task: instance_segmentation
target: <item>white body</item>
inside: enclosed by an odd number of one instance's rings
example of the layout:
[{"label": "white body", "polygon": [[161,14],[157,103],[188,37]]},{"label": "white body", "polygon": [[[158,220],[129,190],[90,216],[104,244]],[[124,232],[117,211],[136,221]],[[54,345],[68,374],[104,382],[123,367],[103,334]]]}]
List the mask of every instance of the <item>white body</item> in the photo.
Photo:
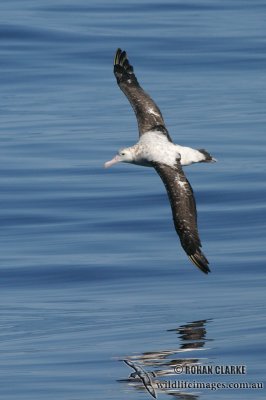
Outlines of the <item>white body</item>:
[{"label": "white body", "polygon": [[119,162],[131,163],[142,166],[153,167],[153,163],[155,162],[173,167],[176,165],[177,160],[179,160],[182,166],[191,165],[189,164],[205,161],[207,157],[201,151],[187,147],[185,147],[171,143],[165,135],[158,131],[150,131],[142,135],[139,141],[134,146],[120,150],[118,154],[111,160],[104,164],[106,168],[110,167]]},{"label": "white body", "polygon": [[206,157],[200,151],[187,147],[176,145],[168,141],[167,137],[159,132],[150,131],[142,135],[140,139],[136,145],[131,147],[134,152],[134,163],[139,165],[148,166],[153,166],[148,162],[156,162],[164,164],[171,166],[175,165],[177,159],[181,161],[181,165],[184,166],[203,161]]}]

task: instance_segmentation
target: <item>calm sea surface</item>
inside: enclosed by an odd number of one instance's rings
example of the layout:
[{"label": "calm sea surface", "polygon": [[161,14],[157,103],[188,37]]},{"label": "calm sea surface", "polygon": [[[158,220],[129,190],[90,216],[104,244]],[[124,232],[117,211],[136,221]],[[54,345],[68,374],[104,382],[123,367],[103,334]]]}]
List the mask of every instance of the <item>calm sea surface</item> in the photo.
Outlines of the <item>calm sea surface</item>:
[{"label": "calm sea surface", "polygon": [[[159,399],[173,398],[190,400],[221,399],[265,399],[264,389],[238,389],[240,383],[260,384],[265,380],[266,322],[265,268],[266,192],[265,167],[266,127],[266,4],[264,0],[133,1],[69,0],[2,0],[0,7],[0,81],[1,87],[0,232],[0,398],[6,400],[85,400],[89,399],[140,400],[152,398],[142,383],[123,359],[131,361],[151,374]],[[105,171],[102,164],[111,158],[119,148],[131,145],[137,140],[136,120],[127,101],[116,85],[112,70],[112,61],[117,46],[126,49],[140,82],[160,106],[172,138],[179,144],[208,149],[220,162],[213,164],[192,165],[185,170],[196,196],[203,249],[209,259],[212,272],[207,277],[192,265],[181,248],[173,227],[168,200],[162,183],[153,170],[124,164]],[[240,365],[245,367],[245,374],[188,374],[188,369],[197,365],[213,367]],[[178,381],[207,384],[208,388],[176,388]],[[234,384],[234,388],[226,389],[214,387],[217,383]],[[177,365],[187,373],[176,374]]]}]

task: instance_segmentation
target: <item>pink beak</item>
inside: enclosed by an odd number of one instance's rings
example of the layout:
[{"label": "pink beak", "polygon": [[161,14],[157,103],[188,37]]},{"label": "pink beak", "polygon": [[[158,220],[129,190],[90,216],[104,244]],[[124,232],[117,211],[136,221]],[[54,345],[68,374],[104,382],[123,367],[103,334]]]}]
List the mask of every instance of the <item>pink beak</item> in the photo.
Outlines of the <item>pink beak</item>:
[{"label": "pink beak", "polygon": [[104,167],[107,168],[108,168],[117,163],[121,161],[121,159],[119,155],[116,155],[112,160],[105,162]]}]

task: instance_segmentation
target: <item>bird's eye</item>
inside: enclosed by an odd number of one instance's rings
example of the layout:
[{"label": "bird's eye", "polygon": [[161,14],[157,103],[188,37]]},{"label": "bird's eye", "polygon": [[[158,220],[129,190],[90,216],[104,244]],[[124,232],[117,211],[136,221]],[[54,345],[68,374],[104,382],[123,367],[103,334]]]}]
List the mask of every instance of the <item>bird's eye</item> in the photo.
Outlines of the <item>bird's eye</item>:
[{"label": "bird's eye", "polygon": [[120,155],[124,156],[126,154],[123,152],[121,152]]}]

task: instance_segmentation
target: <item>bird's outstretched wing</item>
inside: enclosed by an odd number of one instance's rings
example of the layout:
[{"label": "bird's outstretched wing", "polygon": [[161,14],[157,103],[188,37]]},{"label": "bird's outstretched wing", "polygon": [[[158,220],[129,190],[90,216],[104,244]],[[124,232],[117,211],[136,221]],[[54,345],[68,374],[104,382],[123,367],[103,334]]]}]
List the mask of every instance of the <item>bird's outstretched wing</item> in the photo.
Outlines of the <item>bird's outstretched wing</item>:
[{"label": "bird's outstretched wing", "polygon": [[125,363],[136,371],[136,375],[139,377],[146,389],[155,399],[157,398],[155,390],[152,384],[152,381],[150,376],[148,372],[146,372],[143,368],[129,360],[123,360]]},{"label": "bird's outstretched wing", "polygon": [[191,261],[202,271],[207,274],[210,270],[208,266],[208,261],[201,250],[201,242],[199,236],[197,225],[197,216],[196,205],[192,188],[183,171],[179,159],[174,168],[167,165],[158,163],[154,163],[154,167],[161,178],[166,188],[171,206],[175,228],[178,235],[179,235],[181,244]]},{"label": "bird's outstretched wing", "polygon": [[115,55],[114,62],[114,74],[117,80],[119,86],[128,99],[136,115],[138,124],[139,134],[140,136],[149,131],[157,130],[166,135],[169,141],[172,141],[166,128],[164,122],[162,115],[158,107],[146,92],[140,86],[134,73],[133,69],[128,60],[126,52],[118,49]]}]

